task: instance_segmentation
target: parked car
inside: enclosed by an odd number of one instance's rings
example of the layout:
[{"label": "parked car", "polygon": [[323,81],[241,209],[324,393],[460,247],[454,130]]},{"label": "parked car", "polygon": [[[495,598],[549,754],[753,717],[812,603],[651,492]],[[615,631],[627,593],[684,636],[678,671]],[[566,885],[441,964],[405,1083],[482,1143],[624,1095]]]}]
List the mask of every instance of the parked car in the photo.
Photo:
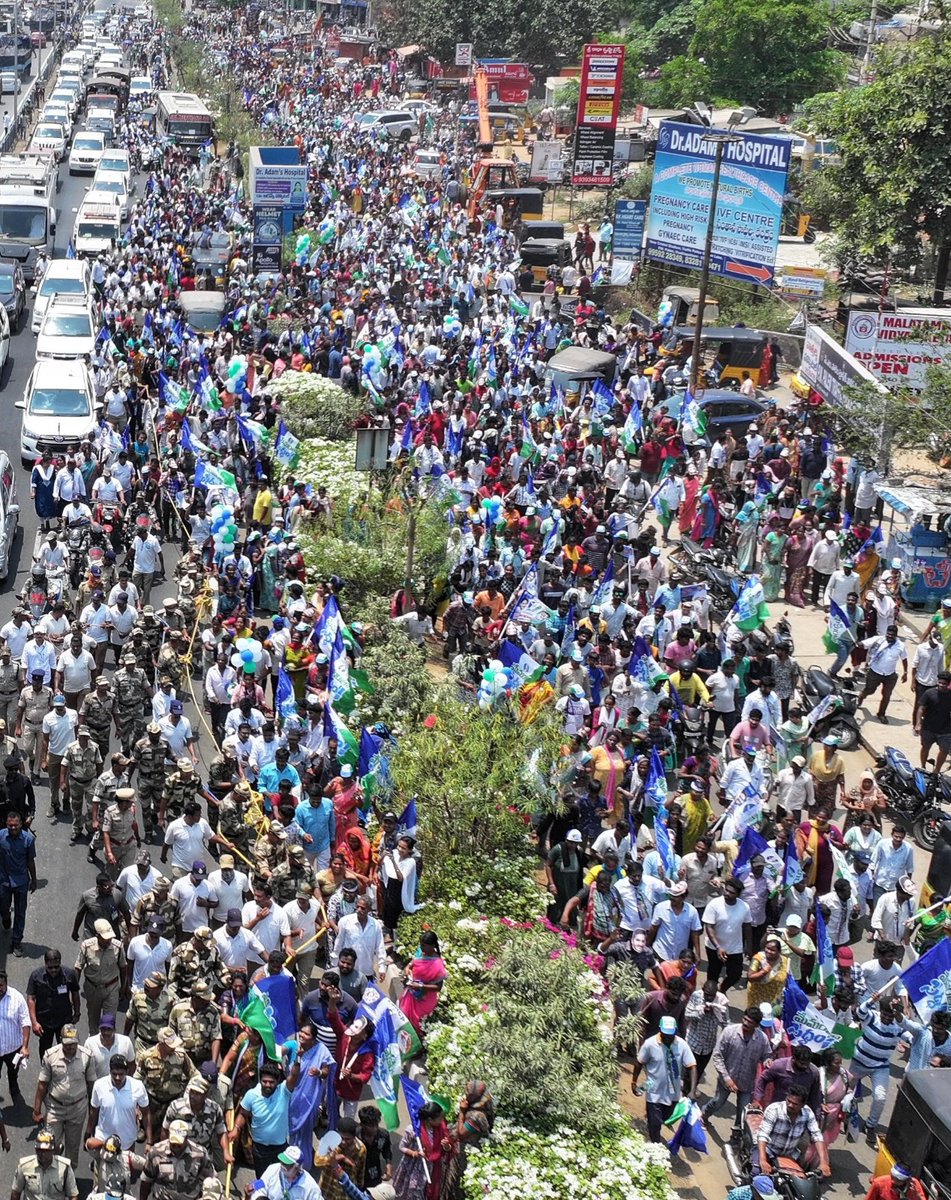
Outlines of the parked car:
[{"label": "parked car", "polygon": [[11,331],[15,332],[18,328],[26,307],[26,284],[21,265],[14,260],[0,259],[0,301],[8,315]]},{"label": "parked car", "polygon": [[738,391],[728,389],[705,389],[698,401],[698,406],[706,417],[705,442],[710,444],[729,429],[738,437],[745,435],[751,423],[760,421],[766,411],[766,405],[759,400],[741,395]]}]

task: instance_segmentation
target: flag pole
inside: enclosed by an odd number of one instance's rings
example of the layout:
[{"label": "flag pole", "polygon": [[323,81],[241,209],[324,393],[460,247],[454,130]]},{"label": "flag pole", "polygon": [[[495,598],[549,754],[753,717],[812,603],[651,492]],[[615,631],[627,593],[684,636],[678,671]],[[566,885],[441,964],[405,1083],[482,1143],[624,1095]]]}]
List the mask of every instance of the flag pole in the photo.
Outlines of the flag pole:
[{"label": "flag pole", "polygon": [[921,920],[925,916],[951,902],[951,894],[937,901],[927,908],[921,909],[905,922],[906,928]]},{"label": "flag pole", "polygon": [[427,1183],[431,1183],[431,1174],[422,1144],[421,1138],[419,1134],[416,1134],[415,1140],[419,1150]]}]

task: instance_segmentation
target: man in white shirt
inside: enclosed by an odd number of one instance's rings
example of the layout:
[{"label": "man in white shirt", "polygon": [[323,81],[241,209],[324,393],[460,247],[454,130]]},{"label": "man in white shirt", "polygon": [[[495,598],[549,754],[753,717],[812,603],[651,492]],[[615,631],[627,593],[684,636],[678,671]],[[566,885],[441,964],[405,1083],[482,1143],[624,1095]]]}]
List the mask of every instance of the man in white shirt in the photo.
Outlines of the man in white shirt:
[{"label": "man in white shirt", "polygon": [[108,646],[111,626],[110,613],[104,602],[104,593],[97,589],[92,594],[91,601],[81,611],[79,618],[80,627],[95,644],[94,655],[97,669],[101,670],[105,664],[106,650]]},{"label": "man in white shirt", "polygon": [[370,901],[365,895],[356,899],[355,912],[341,918],[331,959],[332,965],[337,966],[340,952],[347,947],[353,949],[357,957],[357,969],[371,981],[375,978],[383,979],[386,968],[386,956],[381,922],[370,914]]},{"label": "man in white shirt", "polygon": [[73,634],[68,645],[60,655],[56,665],[56,677],[54,686],[65,695],[68,707],[78,709],[85,695],[91,690],[97,667],[95,658],[88,650],[84,649],[80,634]]},{"label": "man in white shirt", "polygon": [[142,527],[137,530],[133,540],[133,580],[140,593],[143,605],[148,605],[155,576],[160,569],[163,575],[165,570],[161,544],[155,536],[148,532],[147,528]]},{"label": "man in white shirt", "polygon": [[53,673],[56,668],[57,655],[55,649],[47,640],[45,633],[37,629],[24,647],[21,658],[21,677],[24,687],[31,682],[34,672],[42,672],[44,685],[51,685]]},{"label": "man in white shirt", "polygon": [[131,986],[133,990],[142,990],[147,977],[155,971],[167,975],[168,965],[173,949],[172,942],[163,935],[166,931],[165,919],[156,914],[149,918],[145,933],[140,934],[130,940],[126,955],[132,966],[132,981]]},{"label": "man in white shirt", "polygon": [[246,971],[249,978],[267,957],[267,952],[262,943],[252,930],[242,927],[242,909],[233,906],[227,911],[225,924],[214,933],[213,938],[224,964],[230,969]]},{"label": "man in white shirt", "polygon": [[898,663],[902,665],[902,682],[906,685],[908,677],[908,664],[906,648],[898,641],[898,626],[893,624],[887,627],[885,634],[863,639],[859,644],[868,650],[868,671],[862,694],[859,699],[859,706],[881,686],[882,692],[878,713],[880,723],[887,724],[887,707],[898,678]]},{"label": "man in white shirt", "polygon": [[190,801],[184,806],[183,816],[170,822],[166,830],[161,856],[162,864],[168,863],[170,853],[173,878],[178,879],[190,872],[195,862],[202,861],[201,857],[210,843],[216,843],[230,850],[235,849],[229,843],[214,833],[207,821],[201,815],[201,804],[197,801]]},{"label": "man in white shirt", "polygon": [[764,676],[760,682],[760,686],[749,693],[745,699],[741,714],[741,721],[748,721],[751,710],[758,709],[762,712],[762,724],[773,731],[777,730],[782,720],[781,704],[773,689],[773,682],[771,678]]},{"label": "man in white shirt", "polygon": [[97,1080],[92,1089],[86,1133],[87,1138],[94,1136],[103,1141],[114,1134],[118,1138],[123,1151],[130,1151],[135,1147],[140,1121],[144,1129],[146,1143],[152,1144],[153,1134],[148,1094],[144,1085],[137,1079],[128,1077],[128,1061],[124,1056],[117,1054],[111,1058],[109,1075],[105,1078]]},{"label": "man in white shirt", "polygon": [[[296,975],[299,993],[303,997],[310,989],[310,980],[315,964],[319,942],[311,941],[321,923],[321,905],[313,898],[313,889],[307,884],[301,884],[294,899],[283,906],[290,925],[291,946],[295,956],[291,965]],[[297,949],[307,943],[306,949],[299,953]]]},{"label": "man in white shirt", "polygon": [[282,908],[274,902],[270,886],[265,883],[253,888],[253,899],[245,904],[242,910],[242,921],[245,928],[253,932],[265,950],[265,956],[280,946],[289,955],[291,948],[290,925],[286,914]]},{"label": "man in white shirt", "polygon": [[214,909],[215,900],[207,878],[207,867],[202,859],[196,859],[192,862],[190,872],[174,881],[169,895],[180,903],[180,922],[183,932],[193,934],[196,930],[209,925],[211,911]]},{"label": "man in white shirt", "polygon": [[58,471],[54,480],[53,493],[54,499],[68,503],[74,499],[83,497],[86,493],[85,485],[81,471],[76,466],[74,457],[70,456],[66,460],[64,466]]},{"label": "man in white shirt", "polygon": [[706,680],[706,685],[711,697],[707,733],[707,740],[712,742],[719,722],[722,724],[725,736],[729,736],[736,723],[736,705],[739,683],[735,670],[735,659],[725,659],[718,670],[714,671]]},{"label": "man in white shirt", "polygon": [[117,1054],[123,1056],[131,1066],[134,1062],[135,1055],[133,1042],[128,1036],[116,1032],[116,1014],[104,1013],[99,1018],[99,1031],[85,1040],[84,1047],[90,1054],[97,1080],[106,1078],[109,1074],[111,1057]]},{"label": "man in white shirt", "polygon": [[0,627],[0,639],[9,647],[13,663],[19,666],[23,651],[33,632],[32,627],[23,610],[16,609],[10,621]]},{"label": "man in white shirt", "polygon": [[130,597],[127,591],[120,591],[116,593],[115,602],[110,604],[107,610],[109,626],[109,643],[114,649],[115,659],[117,666],[121,657],[121,649],[131,634],[136,618],[136,613],[130,602]]},{"label": "man in white shirt", "polygon": [[158,872],[151,866],[151,853],[146,850],[139,850],[135,863],[121,871],[116,881],[116,887],[122,891],[130,911],[134,910],[136,903],[145,895],[152,890],[158,877]]},{"label": "man in white shirt", "polygon": [[196,741],[190,721],[183,716],[183,703],[175,698],[169,702],[169,713],[158,722],[162,733],[169,745],[173,757],[177,760],[187,756],[197,768],[199,760],[195,746]]},{"label": "man in white shirt", "polygon": [[216,903],[212,914],[215,921],[223,923],[226,919],[229,911],[238,910],[252,895],[249,876],[243,872],[235,870],[235,857],[230,854],[221,854],[219,861],[219,868],[208,875],[208,885],[213,898]]},{"label": "man in white shirt", "polygon": [[[878,941],[887,941],[911,950],[910,940],[914,927],[913,918],[917,908],[912,899],[916,891],[913,879],[903,875],[893,891],[884,893],[875,905],[870,924],[871,932]],[[916,957],[912,949],[912,958]]]},{"label": "man in white shirt", "polygon": [[54,709],[42,719],[40,769],[49,771],[50,791],[50,813],[55,815],[59,810],[61,787],[60,781],[62,761],[70,744],[77,738],[75,732],[78,726],[78,715],[74,709],[67,709],[65,696],[57,693],[53,698]]},{"label": "man in white shirt", "polygon": [[810,811],[814,803],[814,780],[806,768],[805,757],[797,755],[790,760],[789,766],[782,769],[776,774],[772,787],[772,795],[776,796],[777,804],[788,814],[792,814],[798,824],[803,810]]},{"label": "man in white shirt", "polygon": [[29,1047],[32,1025],[26,1000],[22,993],[9,987],[6,973],[0,973],[0,1064],[6,1064],[8,1086],[12,1102],[21,1096],[18,1080],[18,1072],[13,1060],[18,1054],[25,1058],[29,1058]]}]

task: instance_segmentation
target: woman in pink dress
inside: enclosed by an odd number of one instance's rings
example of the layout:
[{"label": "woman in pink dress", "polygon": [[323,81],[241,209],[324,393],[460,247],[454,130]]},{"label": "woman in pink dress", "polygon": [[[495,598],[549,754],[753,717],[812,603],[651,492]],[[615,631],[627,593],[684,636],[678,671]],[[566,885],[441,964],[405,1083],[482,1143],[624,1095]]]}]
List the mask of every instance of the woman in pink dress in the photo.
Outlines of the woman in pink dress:
[{"label": "woman in pink dress", "polygon": [[406,988],[400,1000],[400,1008],[412,1025],[417,1034],[422,1038],[422,1022],[435,1010],[447,971],[441,955],[437,934],[425,929],[420,935],[418,952],[404,970],[404,980]]}]

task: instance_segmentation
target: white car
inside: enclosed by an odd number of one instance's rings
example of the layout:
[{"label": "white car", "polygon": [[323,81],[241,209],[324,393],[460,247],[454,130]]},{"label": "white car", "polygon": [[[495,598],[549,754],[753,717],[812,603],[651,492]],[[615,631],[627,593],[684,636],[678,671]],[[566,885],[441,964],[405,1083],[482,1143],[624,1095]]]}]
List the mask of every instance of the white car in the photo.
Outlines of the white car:
[{"label": "white car", "polygon": [[81,259],[58,258],[50,261],[36,290],[31,325],[32,333],[38,333],[47,309],[52,299],[58,295],[79,296],[89,300],[92,294],[92,284],[89,264]]},{"label": "white car", "polygon": [[86,297],[57,295],[51,301],[42,322],[36,345],[36,359],[78,359],[93,354],[98,330],[91,302]]},{"label": "white car", "polygon": [[68,168],[71,175],[80,172],[95,172],[99,167],[105,147],[104,135],[99,132],[84,130],[80,129],[77,133],[73,141],[68,160]]},{"label": "white car", "polygon": [[131,178],[131,165],[128,151],[121,148],[109,148],[104,151],[99,164],[99,169],[104,172],[120,173],[126,177],[127,186]]},{"label": "white car", "polygon": [[143,99],[149,97],[154,90],[154,84],[149,76],[134,76],[130,79],[129,96],[130,100],[138,98]]},{"label": "white car", "polygon": [[67,140],[63,124],[56,122],[39,122],[36,127],[28,147],[28,153],[50,155],[59,163],[65,155]]},{"label": "white car", "polygon": [[46,102],[38,120],[45,122],[58,121],[63,125],[67,138],[72,130],[73,120],[69,105],[61,101],[51,101]]},{"label": "white car", "polygon": [[0,94],[11,94],[20,92],[22,89],[22,82],[19,75],[13,70],[0,71]]},{"label": "white car", "polygon": [[36,363],[27,383],[23,398],[15,402],[15,406],[23,411],[21,434],[21,458],[24,466],[31,466],[44,448],[60,454],[78,448],[82,441],[95,435],[99,407],[96,402],[94,384],[90,371],[81,360],[71,362],[43,360]]},{"label": "white car", "polygon": [[93,199],[92,193],[96,193],[97,198],[100,194],[107,193],[116,198],[121,216],[125,220],[129,214],[130,201],[127,176],[123,172],[103,171],[100,165],[95,175],[90,192],[86,195],[87,200]]},{"label": "white car", "polygon": [[71,118],[74,121],[78,110],[78,104],[77,93],[71,89],[65,88],[55,88],[49,98],[50,102],[56,104],[66,104]]},{"label": "white car", "polygon": [[371,113],[363,114],[359,120],[361,131],[367,132],[383,130],[392,141],[401,141],[408,142],[414,134],[418,132],[418,119],[415,114],[404,110]]}]

